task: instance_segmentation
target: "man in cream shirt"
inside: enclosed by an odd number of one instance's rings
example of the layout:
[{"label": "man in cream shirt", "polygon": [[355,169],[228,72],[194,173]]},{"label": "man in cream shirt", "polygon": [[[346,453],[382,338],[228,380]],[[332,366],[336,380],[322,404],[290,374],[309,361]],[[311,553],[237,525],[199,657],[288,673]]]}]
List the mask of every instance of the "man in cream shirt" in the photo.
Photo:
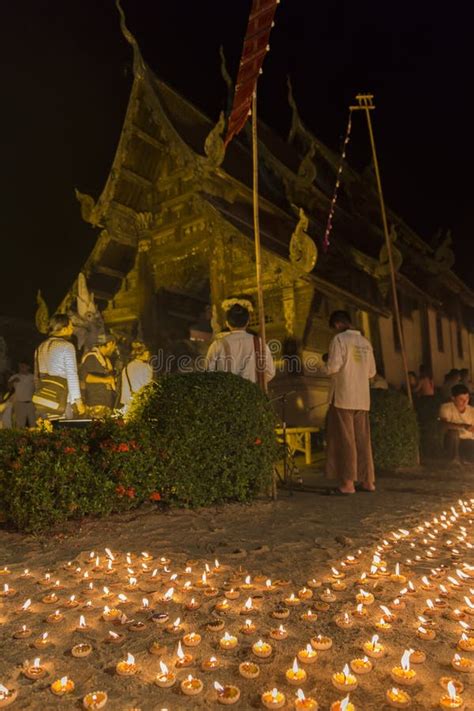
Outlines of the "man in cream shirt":
[{"label": "man in cream shirt", "polygon": [[335,479],[338,483],[336,487],[328,490],[329,494],[339,496],[352,494],[357,490],[371,492],[375,490],[374,482],[375,478],[371,445],[369,416],[370,404],[370,379],[376,375],[376,366],[371,343],[352,327],[349,314],[344,311],[334,311],[330,317],[329,324],[337,333],[330,344],[327,371],[331,378],[331,394],[327,422],[327,455],[326,472],[329,478]]},{"label": "man in cream shirt", "polygon": [[210,345],[206,360],[206,369],[210,371],[221,371],[230,372],[256,383],[265,376],[266,383],[275,376],[275,366],[268,345],[265,345],[265,369],[261,364],[263,354],[257,353],[260,348],[260,339],[247,332],[250,315],[251,303],[243,299],[239,300],[233,299],[226,310],[226,321],[229,331],[222,334]]}]

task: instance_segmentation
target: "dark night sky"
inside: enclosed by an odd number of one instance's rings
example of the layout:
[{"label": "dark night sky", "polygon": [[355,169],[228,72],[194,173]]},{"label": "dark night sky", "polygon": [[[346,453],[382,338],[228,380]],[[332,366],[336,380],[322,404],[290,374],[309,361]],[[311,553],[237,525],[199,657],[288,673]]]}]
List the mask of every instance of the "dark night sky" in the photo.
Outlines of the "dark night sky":
[{"label": "dark night sky", "polygon": [[[469,195],[471,180],[467,173],[473,161],[471,114],[468,109],[471,80],[471,26],[463,11],[466,5],[401,0],[397,4],[370,0],[328,0],[281,0],[259,89],[259,114],[285,137],[291,118],[286,99],[286,75],[289,71],[302,118],[319,138],[337,150],[347,119],[347,107],[358,91],[372,91],[376,96],[375,129],[387,203],[425,238],[430,238],[439,225],[453,229],[459,275],[473,284],[471,265],[474,207]],[[0,64],[2,150],[0,166],[2,206],[0,214],[1,257],[0,314],[33,317],[36,291],[40,286],[53,309],[77,274],[95,241],[95,233],[82,222],[73,187],[97,197],[103,186],[116,149],[131,84],[131,49],[122,36],[113,0],[18,0],[2,6],[2,52],[6,53]],[[129,26],[139,41],[143,55],[154,71],[214,118],[225,105],[225,86],[220,75],[218,49],[223,43],[231,73],[235,77],[251,0],[122,0]],[[348,159],[360,168],[370,160],[363,116],[356,116]]]}]

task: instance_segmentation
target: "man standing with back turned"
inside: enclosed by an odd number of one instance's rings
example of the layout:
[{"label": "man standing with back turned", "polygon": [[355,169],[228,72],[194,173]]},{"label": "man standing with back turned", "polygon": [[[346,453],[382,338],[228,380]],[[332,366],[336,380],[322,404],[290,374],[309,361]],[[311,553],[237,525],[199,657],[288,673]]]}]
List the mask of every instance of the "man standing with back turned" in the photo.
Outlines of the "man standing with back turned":
[{"label": "man standing with back turned", "polygon": [[328,490],[328,494],[337,496],[352,495],[356,490],[370,492],[375,491],[374,478],[374,468],[371,445],[369,416],[370,402],[369,380],[376,374],[376,367],[371,343],[360,332],[352,327],[349,314],[343,310],[332,312],[329,321],[329,326],[337,332],[330,345],[327,366],[328,373],[331,377],[331,397],[327,420],[327,457],[326,472],[329,478],[336,479],[339,486]]}]

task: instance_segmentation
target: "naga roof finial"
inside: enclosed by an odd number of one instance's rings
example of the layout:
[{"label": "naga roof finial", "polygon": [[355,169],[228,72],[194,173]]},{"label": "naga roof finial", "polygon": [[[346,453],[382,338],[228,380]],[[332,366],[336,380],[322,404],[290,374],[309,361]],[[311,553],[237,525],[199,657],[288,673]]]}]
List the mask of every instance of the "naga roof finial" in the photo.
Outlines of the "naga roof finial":
[{"label": "naga roof finial", "polygon": [[138,43],[135,37],[132,33],[127,26],[126,21],[125,14],[123,9],[121,5],[121,0],[115,0],[115,3],[120,16],[120,26],[122,33],[127,41],[129,42],[133,49],[134,61],[134,70],[135,74],[143,65],[143,62],[140,51]]}]

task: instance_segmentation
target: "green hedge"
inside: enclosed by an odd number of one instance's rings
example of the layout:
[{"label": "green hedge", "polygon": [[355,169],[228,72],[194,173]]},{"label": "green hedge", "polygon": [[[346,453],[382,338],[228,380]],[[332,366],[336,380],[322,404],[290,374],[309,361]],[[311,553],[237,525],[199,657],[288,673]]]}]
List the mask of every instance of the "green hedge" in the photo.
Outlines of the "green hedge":
[{"label": "green hedge", "polygon": [[132,508],[146,500],[163,501],[170,505],[199,506],[230,500],[248,501],[268,485],[273,463],[278,454],[274,436],[274,413],[267,399],[256,386],[230,373],[168,375],[147,388],[136,403],[127,424],[115,419],[96,423],[83,430],[28,431],[0,430],[0,484],[1,506],[8,521],[21,530],[39,532],[70,518],[91,514],[101,515]]},{"label": "green hedge", "polygon": [[395,390],[371,390],[371,405],[370,418],[372,443],[375,467],[380,470],[395,469],[417,465],[417,460],[419,433],[416,412],[410,408],[407,396]]}]

